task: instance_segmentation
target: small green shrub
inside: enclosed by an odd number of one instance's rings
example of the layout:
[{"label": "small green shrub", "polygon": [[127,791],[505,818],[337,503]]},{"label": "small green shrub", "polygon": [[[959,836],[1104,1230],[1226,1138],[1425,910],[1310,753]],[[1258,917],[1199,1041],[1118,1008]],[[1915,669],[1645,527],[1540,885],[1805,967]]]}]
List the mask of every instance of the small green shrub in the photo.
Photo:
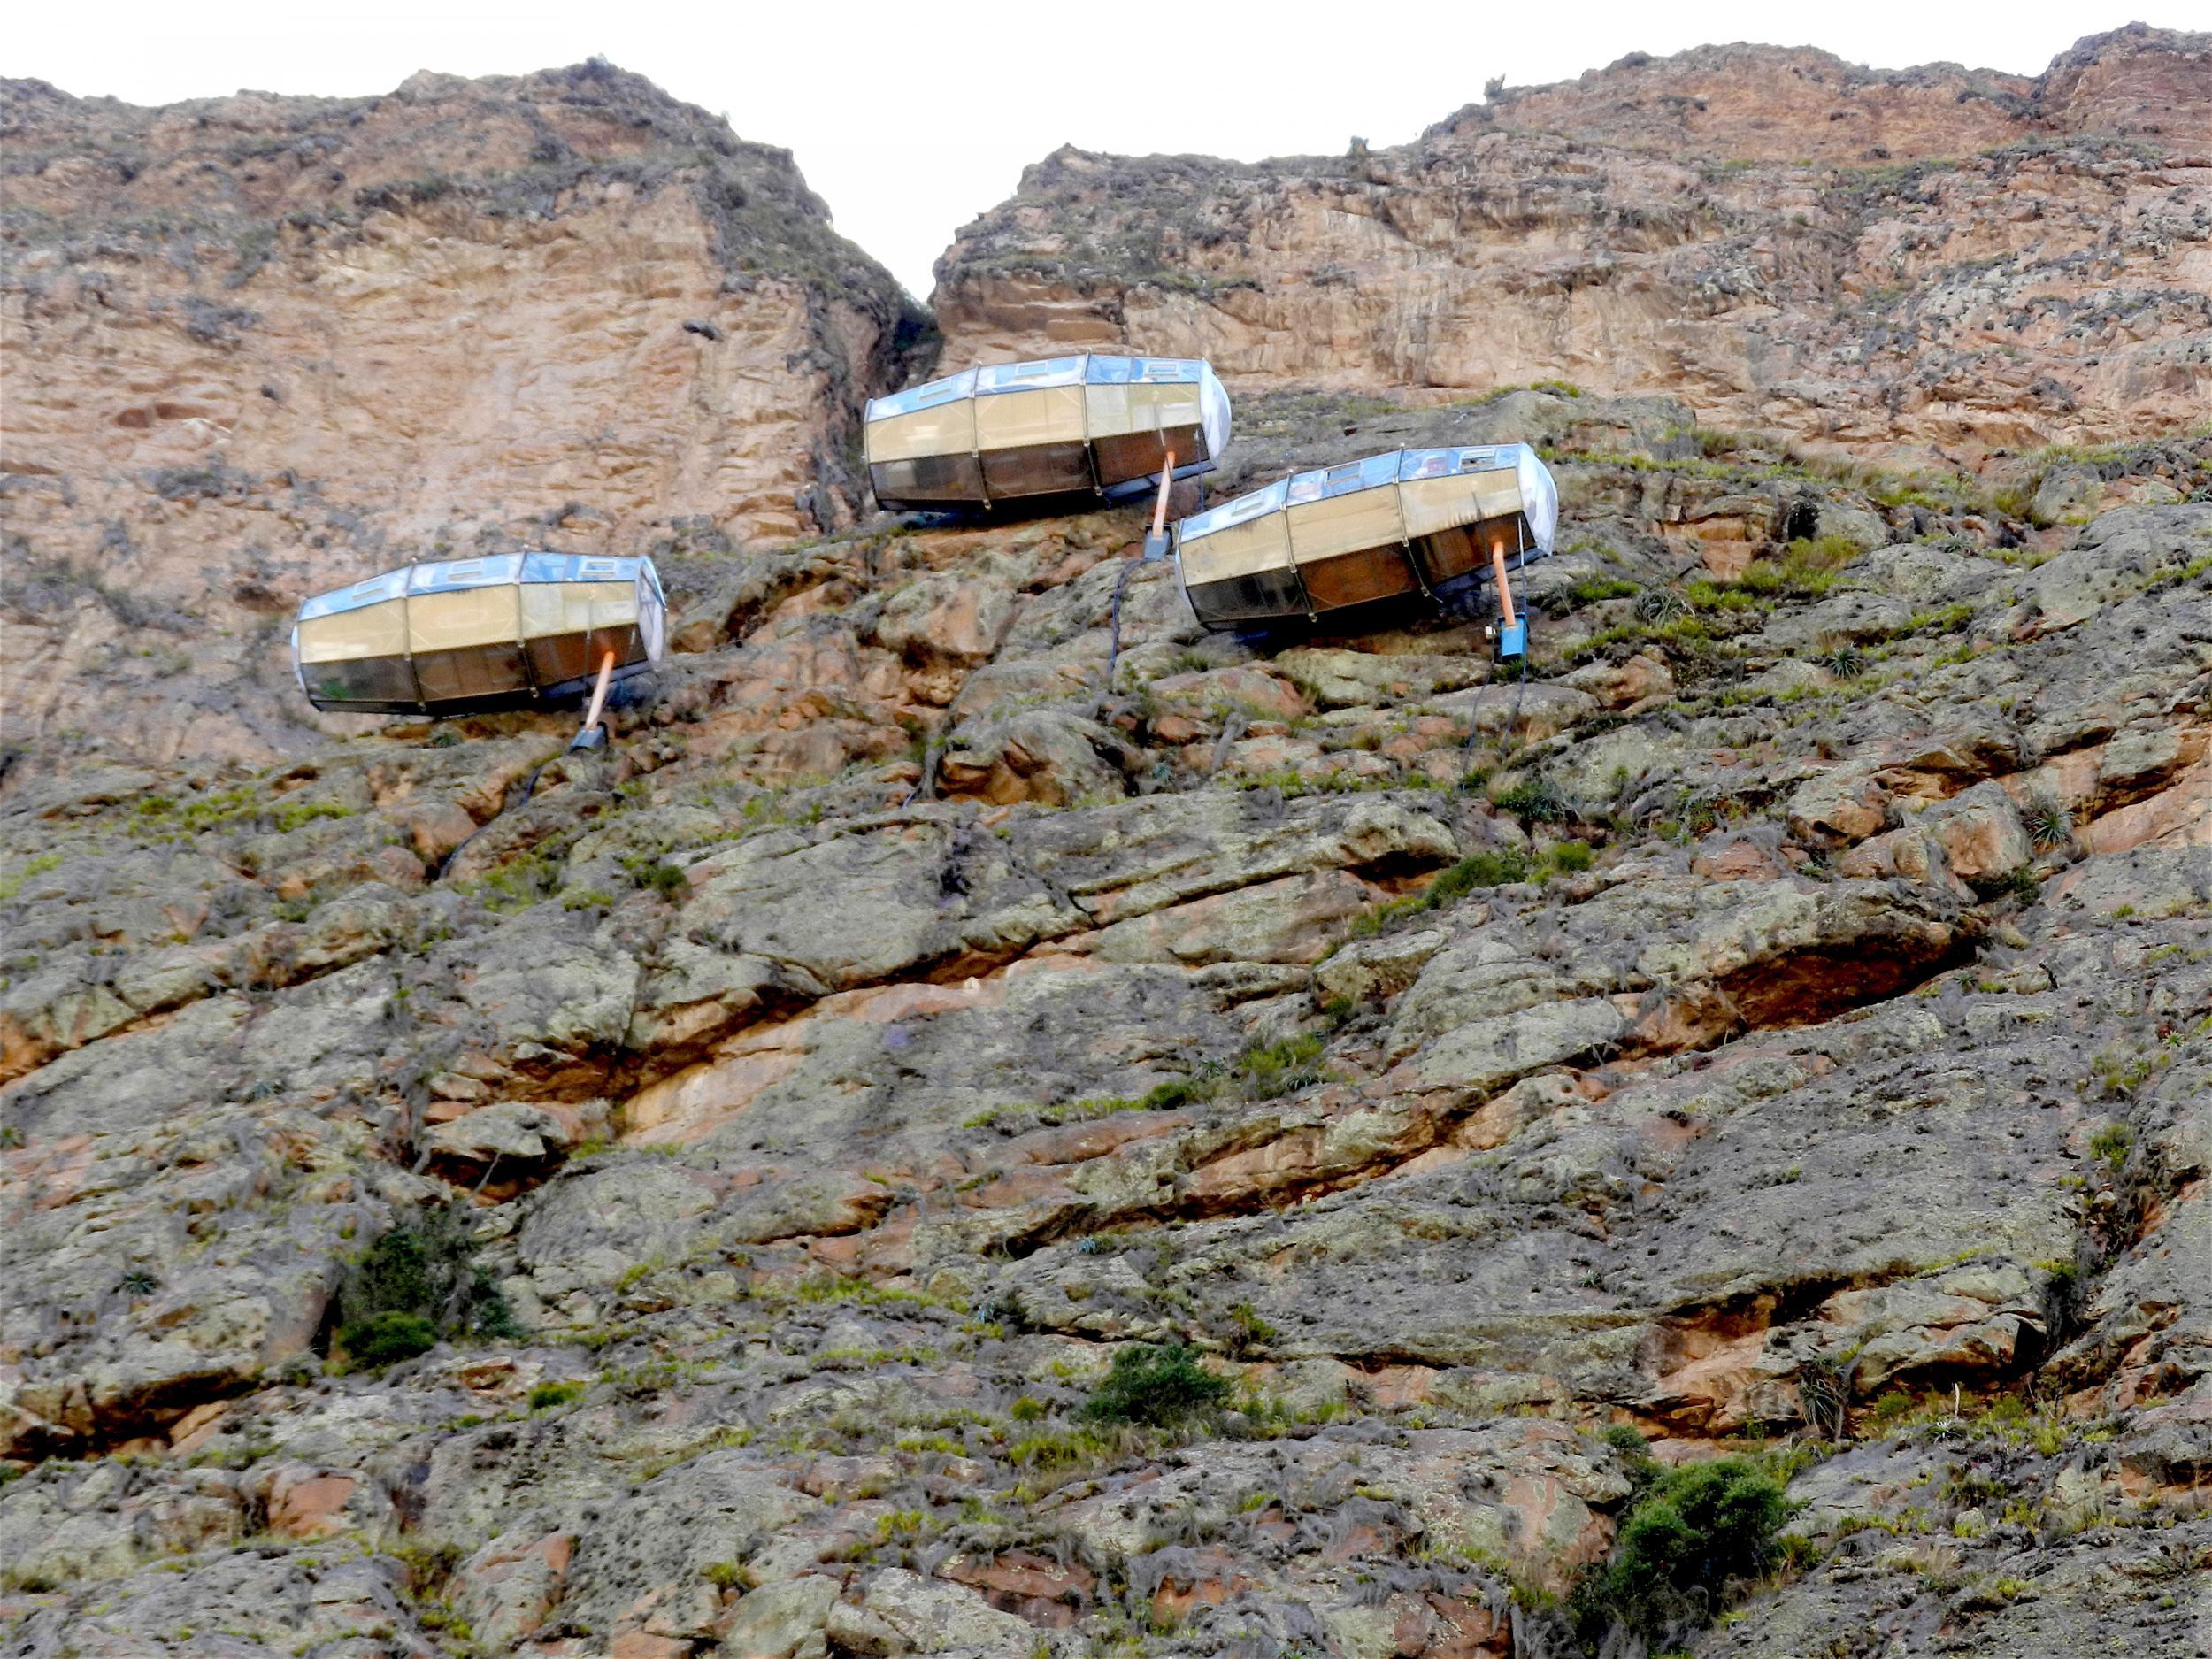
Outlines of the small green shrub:
[{"label": "small green shrub", "polygon": [[1081,1409],[1085,1420],[1167,1426],[1224,1406],[1232,1394],[1230,1382],[1203,1369],[1194,1350],[1183,1344],[1163,1346],[1140,1344],[1118,1350],[1108,1374]]},{"label": "small green shrub", "polygon": [[2117,1173],[2124,1166],[2134,1141],[2134,1132],[2128,1125],[2116,1123],[2108,1125],[2094,1133],[2089,1141],[2089,1150],[2093,1156],[2105,1162]]},{"label": "small green shrub", "polygon": [[1317,1064],[1325,1046],[1325,1039],[1317,1033],[1306,1033],[1252,1048],[1239,1058],[1235,1067],[1248,1097],[1257,1100],[1271,1099],[1302,1089],[1321,1078]]},{"label": "small green shrub", "polygon": [[1136,1109],[1148,1111],[1164,1111],[1179,1110],[1187,1105],[1202,1104],[1214,1098],[1221,1087],[1217,1063],[1202,1066],[1191,1075],[1170,1079],[1156,1086],[1137,1100]]},{"label": "small green shrub", "polygon": [[1632,1496],[1641,1494],[1663,1471],[1663,1467],[1651,1455],[1645,1436],[1632,1425],[1617,1424],[1606,1426],[1600,1434],[1603,1442],[1622,1455],[1632,1486]]},{"label": "small green shrub", "polygon": [[534,1412],[567,1403],[581,1396],[585,1391],[585,1385],[580,1381],[553,1382],[548,1381],[534,1385],[528,1396],[528,1408]]},{"label": "small green shrub", "polygon": [[1958,603],[1940,609],[1914,613],[1901,628],[1895,631],[1893,637],[1901,637],[1922,633],[1948,634],[1961,630],[1973,618],[1973,606],[1963,603]]},{"label": "small green shrub", "polygon": [[1387,901],[1362,914],[1346,931],[1347,941],[1375,936],[1398,920],[1424,911],[1442,909],[1475,892],[1493,887],[1586,871],[1594,866],[1596,851],[1585,842],[1571,841],[1552,846],[1533,860],[1519,849],[1486,850],[1469,855],[1438,874],[1422,892]]},{"label": "small green shrub", "polygon": [[1526,880],[1530,873],[1527,857],[1516,849],[1498,852],[1482,851],[1465,856],[1437,875],[1423,895],[1423,908],[1440,909],[1473,891]]},{"label": "small green shrub", "polygon": [[1541,863],[1548,871],[1562,874],[1584,872],[1592,868],[1594,863],[1594,851],[1587,843],[1578,841],[1570,841],[1556,844],[1546,849]]},{"label": "small green shrub", "polygon": [[655,893],[663,898],[672,902],[680,899],[688,892],[688,880],[684,870],[657,859],[639,856],[624,859],[624,866],[634,887]]},{"label": "small green shrub", "polygon": [[1780,1483],[1755,1463],[1743,1457],[1727,1457],[1665,1471],[1651,1479],[1624,1517],[1609,1562],[1586,1577],[1574,1596],[1573,1609],[1578,1632],[1594,1647],[1620,1625],[1655,1647],[1711,1622],[1739,1587],[1771,1568],[1777,1558],[1778,1533],[1793,1509]]},{"label": "small green shrub", "polygon": [[1571,806],[1555,782],[1540,776],[1532,776],[1492,796],[1494,806],[1531,823],[1563,822],[1571,816]]},{"label": "small green shrub", "polygon": [[[416,1221],[391,1228],[373,1242],[343,1274],[335,1296],[335,1341],[350,1363],[377,1367],[425,1350],[442,1338],[518,1336],[521,1333],[503,1296],[473,1259],[474,1246],[465,1220],[448,1209],[424,1210]],[[398,1321],[414,1319],[427,1334],[406,1353],[390,1352],[394,1345],[411,1340],[418,1328]]]},{"label": "small green shrub", "polygon": [[1616,578],[1583,577],[1565,588],[1560,596],[1564,602],[1563,605],[1546,607],[1561,615],[1572,609],[1614,599],[1634,596],[1639,590],[1634,583]]},{"label": "small green shrub", "polygon": [[1968,883],[1978,898],[1985,902],[2004,897],[2014,898],[2027,905],[2032,905],[2040,899],[2041,885],[2030,866],[2024,864],[1998,875],[1970,878]]},{"label": "small green shrub", "polygon": [[417,1312],[383,1311],[341,1326],[336,1338],[350,1363],[362,1368],[380,1369],[428,1351],[438,1341],[438,1332],[431,1319]]},{"label": "small green shrub", "polygon": [[1814,538],[1798,537],[1789,541],[1783,549],[1782,567],[1788,590],[1800,596],[1817,596],[1828,591],[1839,571],[1862,556],[1862,549],[1849,537],[1833,532]]},{"label": "small green shrub", "polygon": [[1015,1467],[1043,1471],[1076,1467],[1101,1460],[1111,1452],[1110,1440],[1093,1430],[1084,1429],[1064,1431],[1047,1428],[1012,1440],[1007,1448],[1006,1457]]},{"label": "small green shrub", "polygon": [[1278,1328],[1260,1316],[1250,1302],[1239,1302],[1232,1307],[1230,1313],[1232,1327],[1226,1340],[1228,1349],[1235,1357],[1243,1358],[1263,1350],[1280,1336]]}]

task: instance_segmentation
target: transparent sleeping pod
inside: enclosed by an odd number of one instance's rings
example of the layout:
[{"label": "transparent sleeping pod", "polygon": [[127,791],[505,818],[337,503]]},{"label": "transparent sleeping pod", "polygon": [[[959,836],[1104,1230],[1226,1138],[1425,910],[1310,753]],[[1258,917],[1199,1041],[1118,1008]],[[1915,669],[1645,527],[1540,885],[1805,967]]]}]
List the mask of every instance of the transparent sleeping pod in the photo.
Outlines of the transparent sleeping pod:
[{"label": "transparent sleeping pod", "polygon": [[1298,473],[1179,522],[1176,537],[1179,572],[1194,612],[1209,629],[1255,627],[1395,597],[1456,593],[1490,572],[1493,549],[1502,550],[1509,566],[1551,552],[1558,516],[1557,488],[1547,467],[1527,445],[1508,444],[1387,452],[1329,469]]},{"label": "transparent sleeping pod", "polygon": [[554,701],[588,690],[610,652],[618,681],[644,672],[664,658],[665,645],[665,598],[649,558],[519,552],[477,558],[415,565],[309,598],[301,605],[291,639],[295,672],[303,694],[319,710],[448,715]]},{"label": "transparent sleeping pod", "polygon": [[1210,365],[1202,360],[1085,354],[982,366],[869,402],[864,436],[871,487],[879,505],[892,511],[985,507],[1002,501],[1092,491],[1115,500],[1145,492],[1173,451],[1179,480],[1212,470],[1229,439],[1229,398]]}]

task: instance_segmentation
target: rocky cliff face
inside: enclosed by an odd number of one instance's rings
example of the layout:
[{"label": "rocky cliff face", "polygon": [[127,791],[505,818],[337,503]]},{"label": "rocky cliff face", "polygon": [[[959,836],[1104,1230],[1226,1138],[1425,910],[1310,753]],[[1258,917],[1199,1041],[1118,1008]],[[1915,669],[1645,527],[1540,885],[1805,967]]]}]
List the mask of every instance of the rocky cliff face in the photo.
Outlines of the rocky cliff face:
[{"label": "rocky cliff face", "polygon": [[2047,442],[2104,442],[2200,423],[2212,395],[2212,37],[2135,29],[2084,42],[2034,82],[1941,67],[1878,75],[1815,51],[1735,46],[1622,63],[1557,87],[1499,92],[1399,149],[1239,165],[1192,157],[1124,158],[1063,150],[1029,170],[1014,198],[964,228],[941,263],[935,303],[953,358],[1101,345],[1202,353],[1240,384],[1393,390],[1436,401],[1511,383],[1560,378],[1612,393],[1659,390],[1689,397],[1712,423],[1758,427],[1821,443],[1901,445],[1954,465]]},{"label": "rocky cliff face", "polygon": [[35,81],[0,85],[0,153],[5,171],[8,527],[10,739],[47,757],[95,753],[265,763],[340,726],[300,710],[284,662],[284,634],[299,595],[404,560],[557,540],[575,550],[626,550],[788,536],[849,522],[859,498],[849,463],[858,399],[899,380],[917,319],[883,270],[837,236],[785,152],[734,139],[726,127],[622,72],[589,65],[515,80],[473,81],[422,74],[390,96],[349,103],[250,95],[153,110],[70,98]]},{"label": "rocky cliff face", "polygon": [[[307,733],[227,763],[141,710],[242,692],[197,657],[170,669],[85,742],[34,734],[0,794],[0,1624],[11,1654],[803,1655],[1182,1654],[1540,1659],[1582,1650],[1746,1655],[2191,1653],[2200,1640],[2212,1437],[2212,437],[2047,452],[1997,480],[1818,456],[1719,428],[1694,398],[1520,390],[1452,403],[1233,381],[1240,432],[1223,487],[1395,445],[1527,439],[1550,457],[1566,502],[1561,553],[1526,575],[1538,643],[1527,678],[1496,676],[1473,618],[1409,611],[1337,636],[1206,637],[1128,511],[969,527],[872,518],[803,537],[695,531],[644,483],[630,513],[580,508],[541,533],[560,545],[664,546],[677,652],[600,755],[567,756],[557,715]],[[112,654],[52,672],[84,695],[184,623],[42,550],[78,500],[161,496],[93,472],[35,475],[12,502],[11,602],[32,628],[106,616]],[[1654,1543],[1676,1464],[1786,1495],[1788,1533],[1723,1590]],[[227,517],[296,500],[259,481],[131,541],[150,591],[231,557]],[[781,369],[780,419],[835,435],[896,324],[886,311],[849,373]],[[807,305],[803,273],[726,296],[707,322],[758,304]],[[617,213],[681,219],[691,185],[661,180]],[[434,89],[477,111],[570,81]],[[755,261],[789,270],[819,228],[802,214]],[[385,480],[390,526],[441,499]],[[69,365],[42,344],[20,358],[51,385]],[[666,409],[608,393],[638,430]]]}]

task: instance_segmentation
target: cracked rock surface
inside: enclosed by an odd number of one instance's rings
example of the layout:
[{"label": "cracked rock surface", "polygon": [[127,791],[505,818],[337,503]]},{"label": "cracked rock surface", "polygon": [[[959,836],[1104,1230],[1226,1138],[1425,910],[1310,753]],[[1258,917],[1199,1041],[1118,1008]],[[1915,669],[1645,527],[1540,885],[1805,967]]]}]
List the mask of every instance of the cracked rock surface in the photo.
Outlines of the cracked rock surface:
[{"label": "cracked rock surface", "polygon": [[[174,622],[49,563],[10,626],[95,627],[107,645],[50,659],[70,699],[127,686],[96,734],[32,722],[0,785],[0,1650],[26,1656],[527,1654],[541,1659],[1187,1654],[1543,1659],[1576,1651],[1567,1609],[1612,1553],[1652,1467],[1744,1455],[1787,1485],[1789,1551],[1673,1645],[1700,1655],[2194,1654],[2212,1547],[2212,440],[2185,435],[2046,457],[2029,495],[2001,472],[1886,471],[1878,445],[1844,464],[1706,423],[1697,386],[1624,398],[1535,389],[1436,410],[1305,390],[1252,397],[1225,483],[1402,444],[1525,437],[1542,445],[1567,502],[1560,551],[1524,575],[1536,644],[1526,678],[1498,675],[1476,616],[1409,610],[1265,639],[1204,635],[1129,511],[959,526],[831,511],[816,526],[623,522],[664,540],[677,649],[595,754],[569,755],[560,712],[201,739],[154,703],[231,696],[228,658],[144,681]],[[442,121],[601,123],[604,85],[426,81],[397,102]],[[1224,1397],[1166,1422],[1107,1418],[1117,1355],[1183,1344]],[[1922,74],[1844,89],[1894,137],[1936,119],[2012,120]],[[63,489],[150,492],[122,465],[73,459],[44,474],[8,557],[45,558]],[[2042,110],[2120,97],[2134,36],[2039,82]],[[421,1339],[371,1352],[365,1300],[404,1247]],[[1689,128],[1740,136],[1740,110],[1709,88]],[[226,100],[222,119],[321,121]]]}]

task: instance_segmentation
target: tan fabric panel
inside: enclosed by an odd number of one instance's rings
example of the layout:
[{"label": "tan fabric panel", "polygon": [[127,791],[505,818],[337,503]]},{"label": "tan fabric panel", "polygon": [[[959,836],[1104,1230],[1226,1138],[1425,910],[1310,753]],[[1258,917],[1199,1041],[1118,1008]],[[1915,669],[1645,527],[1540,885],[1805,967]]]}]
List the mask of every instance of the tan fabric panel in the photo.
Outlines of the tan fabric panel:
[{"label": "tan fabric panel", "polygon": [[1136,429],[1131,410],[1130,394],[1133,388],[1126,385],[1102,385],[1087,386],[1084,390],[1087,434],[1093,439],[1121,435]]},{"label": "tan fabric panel", "polygon": [[518,628],[517,585],[503,583],[486,588],[411,595],[407,603],[408,649],[418,653],[516,641]]},{"label": "tan fabric panel", "polygon": [[1417,537],[1469,524],[1482,515],[1476,496],[1476,481],[1483,474],[1465,474],[1414,480],[1399,484],[1407,534]]},{"label": "tan fabric panel", "polygon": [[1325,500],[1291,506],[1286,511],[1293,548],[1300,563],[1402,541],[1404,528],[1395,485],[1360,490]]},{"label": "tan fabric panel", "polygon": [[867,458],[872,464],[945,454],[967,454],[975,449],[975,400],[962,398],[929,409],[868,423],[865,429]]},{"label": "tan fabric panel", "polygon": [[400,656],[407,650],[405,603],[396,600],[303,620],[297,625],[299,660],[305,664],[362,657]]},{"label": "tan fabric panel", "polygon": [[1133,429],[1145,430],[1165,427],[1201,426],[1203,414],[1199,384],[1135,384],[1129,388]]},{"label": "tan fabric panel", "polygon": [[[1094,385],[1085,388],[1090,434],[1094,439],[1172,427],[1199,426],[1202,419],[1201,388],[1195,384]],[[1185,460],[1203,458],[1189,455]]]},{"label": "tan fabric panel", "polygon": [[1225,580],[1266,570],[1287,568],[1292,561],[1288,529],[1283,513],[1272,512],[1182,544],[1180,555],[1186,584],[1195,585]]},{"label": "tan fabric panel", "polygon": [[1474,473],[1411,480],[1400,484],[1409,535],[1418,536],[1473,523],[1483,518],[1508,516],[1520,510],[1521,499],[1517,472],[1509,468]]},{"label": "tan fabric panel", "polygon": [[1071,386],[978,396],[973,404],[977,449],[987,450],[1083,441],[1086,435],[1083,387]]},{"label": "tan fabric panel", "polygon": [[529,583],[522,586],[521,633],[526,638],[583,632],[594,628],[618,628],[634,625],[637,619],[636,589],[634,583]]},{"label": "tan fabric panel", "polygon": [[1501,470],[1475,475],[1477,501],[1483,518],[1509,517],[1520,511],[1523,503],[1518,475],[1514,470]]}]

